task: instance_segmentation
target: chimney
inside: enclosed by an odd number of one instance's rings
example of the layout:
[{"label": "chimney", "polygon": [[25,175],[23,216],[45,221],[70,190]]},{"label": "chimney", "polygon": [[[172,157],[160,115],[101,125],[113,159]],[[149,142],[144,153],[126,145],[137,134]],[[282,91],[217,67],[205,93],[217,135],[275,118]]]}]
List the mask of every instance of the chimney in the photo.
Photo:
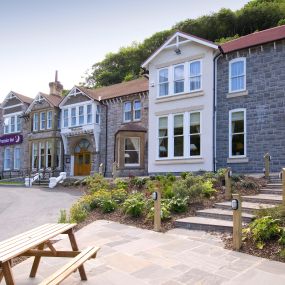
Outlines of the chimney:
[{"label": "chimney", "polygon": [[63,86],[58,80],[58,72],[56,69],[55,76],[55,80],[54,82],[50,82],[49,84],[50,90],[50,95],[55,95],[62,96]]}]

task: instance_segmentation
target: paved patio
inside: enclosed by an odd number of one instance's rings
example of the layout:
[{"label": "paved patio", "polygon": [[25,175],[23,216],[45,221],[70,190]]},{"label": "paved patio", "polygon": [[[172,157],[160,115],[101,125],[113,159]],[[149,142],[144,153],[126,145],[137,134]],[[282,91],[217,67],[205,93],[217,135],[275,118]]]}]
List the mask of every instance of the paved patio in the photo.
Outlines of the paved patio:
[{"label": "paved patio", "polygon": [[[97,259],[86,261],[85,266],[88,278],[88,282],[81,282],[77,271],[62,284],[74,285],[78,284],[107,285],[122,284],[126,285],[161,284],[165,285],[198,284],[272,284],[276,285],[285,283],[285,264],[271,261],[224,249],[222,244],[218,237],[203,232],[178,229],[173,230],[165,234],[154,232],[103,220],[99,220],[87,226],[75,234],[81,249],[92,244],[102,247]],[[38,284],[44,277],[48,276],[69,260],[68,259],[50,258],[42,258],[37,277],[33,280],[28,278],[32,259],[28,259],[14,268],[16,284]],[[56,244],[56,248],[69,248],[68,239],[63,239]]]}]

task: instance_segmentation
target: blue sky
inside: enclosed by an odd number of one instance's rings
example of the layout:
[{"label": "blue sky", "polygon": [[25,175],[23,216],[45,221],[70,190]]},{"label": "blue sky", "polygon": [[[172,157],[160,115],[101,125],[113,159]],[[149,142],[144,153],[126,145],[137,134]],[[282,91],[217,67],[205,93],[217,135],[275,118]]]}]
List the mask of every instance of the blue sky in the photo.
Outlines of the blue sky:
[{"label": "blue sky", "polygon": [[80,82],[86,70],[95,63],[103,59],[105,54],[109,52],[116,52],[120,47],[129,45],[134,41],[140,42],[154,33],[169,28],[179,21],[189,18],[195,18],[208,13],[215,12],[224,7],[234,10],[241,8],[249,0],[205,0],[201,1],[191,0],[147,0],[141,1],[133,0],[16,0],[0,0],[0,102],[12,90],[30,97],[35,97],[39,91],[49,92],[48,83],[54,79],[55,70],[59,70],[59,78],[65,89],[69,89]]}]

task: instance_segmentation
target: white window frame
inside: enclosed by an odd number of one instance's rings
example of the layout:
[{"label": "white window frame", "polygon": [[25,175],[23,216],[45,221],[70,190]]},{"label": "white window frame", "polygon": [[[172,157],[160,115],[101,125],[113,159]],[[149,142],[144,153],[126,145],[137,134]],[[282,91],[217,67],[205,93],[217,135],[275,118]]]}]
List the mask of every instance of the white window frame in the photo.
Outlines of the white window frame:
[{"label": "white window frame", "polygon": [[[96,110],[95,119],[95,123],[99,125],[101,120],[100,116],[101,110],[100,111],[101,106],[100,105],[96,105]],[[92,117],[91,118],[92,120]]]},{"label": "white window frame", "polygon": [[[36,157],[39,158],[39,143],[33,143],[32,146],[32,167],[30,167],[34,170],[38,168],[34,167],[35,151],[35,146],[37,146],[36,149],[37,150],[36,155],[37,153]],[[38,158],[38,162],[39,164],[39,160]]]},{"label": "white window frame", "polygon": [[[188,90],[185,89],[185,83],[187,76],[186,78],[186,73],[187,71],[185,69],[185,63],[178,63],[180,64],[176,64],[172,66],[172,93],[173,95],[177,95],[187,93]],[[175,80],[175,68],[181,66],[183,66],[183,78]],[[180,92],[175,93],[175,82],[178,81],[182,81],[183,79],[183,90],[184,91]]]},{"label": "white window frame", "polygon": [[[127,101],[123,102],[123,122],[131,122],[132,120],[132,105],[133,107],[132,101]],[[126,111],[125,108],[126,104],[130,103],[128,104],[130,104],[130,110]],[[129,120],[126,120],[126,113],[129,113],[129,111],[131,115]]]},{"label": "white window frame", "polygon": [[[172,151],[173,155],[173,158],[177,159],[182,158],[185,156],[185,113],[175,113],[174,115],[173,113],[172,126],[172,143],[173,147]],[[183,120],[183,134],[181,135],[174,135],[174,120],[175,116],[181,116],[182,114]],[[174,152],[175,146],[175,145],[174,141],[176,137],[183,137],[183,155],[181,156],[175,156]]]},{"label": "white window frame", "polygon": [[[61,167],[62,160],[61,155],[62,150],[61,147],[61,142],[60,140],[56,142],[56,147],[55,151],[56,155],[60,156],[59,157],[58,162],[57,169],[60,169]],[[59,153],[56,152],[59,150]]]},{"label": "white window frame", "polygon": [[[142,101],[138,99],[135,99],[133,102],[133,121],[140,121],[142,117]],[[135,115],[136,111],[140,111],[140,116],[139,118],[135,118]],[[138,109],[135,108],[136,102],[139,102],[140,104],[140,108]]]},{"label": "white window frame", "polygon": [[[45,148],[45,166],[48,170],[49,169],[52,167],[52,143],[50,141],[46,141]],[[48,165],[48,155],[49,157],[48,152],[49,147],[50,145],[50,150],[51,154],[50,152],[51,160],[51,165],[49,168]]]},{"label": "white window frame", "polygon": [[[11,148],[9,147],[5,147],[4,150],[4,171],[11,170]],[[9,152],[9,163],[8,168],[6,164],[7,156],[6,158],[6,153],[7,149]]]},{"label": "white window frame", "polygon": [[39,160],[38,158],[39,167],[37,168],[42,169],[44,168],[41,168],[42,156],[41,149],[42,151],[42,145],[44,150],[43,155],[44,153],[43,157],[45,158],[46,155],[45,150],[45,143],[43,142],[39,142],[38,146],[39,145],[38,149],[39,151]]},{"label": "white window frame", "polygon": [[16,123],[15,121],[16,127],[16,132],[20,132],[21,130],[21,120],[20,115],[16,115],[15,117]]},{"label": "white window frame", "polygon": [[[39,123],[39,113],[34,113],[33,116],[33,131],[38,131]],[[37,120],[35,120],[35,117],[37,117]]]},{"label": "white window frame", "polygon": [[[170,84],[171,68],[169,67],[164,67],[157,70],[157,80],[158,84],[157,97],[159,98],[163,98],[171,95],[170,92],[170,90],[172,90],[170,85],[172,84]],[[160,75],[160,71],[162,71],[163,70],[167,70],[168,74],[168,81],[160,82],[159,79]],[[167,94],[163,95],[160,95],[160,87],[162,84],[166,84],[167,82],[168,86],[168,90]]]},{"label": "white window frame", "polygon": [[[91,104],[87,104],[86,107],[86,115],[87,113],[86,120],[87,124],[92,124],[93,120],[93,113],[92,115],[93,105]],[[90,113],[88,113],[88,106],[90,106]],[[88,117],[89,115],[91,119],[90,120],[89,122]]]},{"label": "white window frame", "polygon": [[[237,108],[239,109],[234,109],[229,111],[229,149],[229,158],[242,158],[247,157],[247,132],[246,121],[247,123],[246,114],[246,108]],[[243,131],[244,137],[244,155],[232,155],[232,114],[237,112],[244,112],[244,133]],[[237,134],[243,134],[241,133],[234,133]]]},{"label": "white window frame", "polygon": [[[85,124],[85,110],[84,105],[80,105],[82,106],[78,106],[78,126],[81,126]],[[82,118],[83,116],[83,122],[80,122],[80,117]],[[82,108],[82,113],[80,116],[80,108]]]},{"label": "white window frame", "polygon": [[[189,123],[188,133],[189,141],[188,139],[189,149],[188,156],[191,158],[201,158],[202,156],[202,112],[200,111],[191,111],[193,112],[189,112],[189,119],[188,117]],[[190,139],[191,135],[197,135],[199,134],[200,136],[200,155],[191,155],[190,152]],[[200,132],[198,133],[192,134],[190,133],[191,121],[191,114],[193,114],[194,113],[199,113],[200,115]]]},{"label": "white window frame", "polygon": [[[40,112],[40,130],[45,130],[46,128],[46,122],[47,124],[46,116],[46,112]],[[44,115],[45,119],[46,120],[42,120],[42,115]],[[44,122],[44,126],[43,128],[42,122]]]},{"label": "white window frame", "polygon": [[[233,93],[245,91],[246,89],[246,58],[244,57],[240,57],[238,58],[232,59],[229,63],[229,93]],[[243,73],[244,79],[244,87],[243,89],[233,90],[232,89],[231,78],[232,80],[231,72],[232,74],[232,64],[236,62],[241,62],[239,61],[243,62],[244,66],[244,75]]]},{"label": "white window frame", "polygon": [[[156,150],[157,155],[156,156],[158,160],[165,160],[169,159],[172,155],[170,153],[171,150],[170,145],[171,137],[170,130],[169,125],[170,127],[170,116],[168,115],[164,115],[162,116],[158,116],[157,119],[157,128],[156,132],[157,138],[157,145]],[[159,140],[165,138],[167,138],[168,145],[167,152],[168,155],[165,157],[160,157],[159,154],[159,146],[160,148]],[[167,136],[160,137],[159,134],[159,119],[161,118],[167,118]]]},{"label": "white window frame", "polygon": [[[70,126],[73,127],[77,126],[77,108],[75,107],[71,107],[70,110]],[[73,108],[75,110],[75,114],[73,117],[72,112]],[[72,123],[72,119],[75,118],[75,124]]]},{"label": "white window frame", "polygon": [[[20,116],[21,112],[17,112],[12,114],[6,115],[3,116],[3,123],[4,121],[3,128],[3,133],[6,134],[10,134],[17,133],[21,131],[21,123],[20,125],[20,129],[18,129],[18,117]],[[11,121],[12,117],[14,120],[14,131],[11,130],[12,126]],[[5,125],[5,120],[8,120],[8,125]],[[6,129],[7,126],[7,131]]]},{"label": "white window frame", "polygon": [[[62,111],[63,113],[62,117],[63,119],[63,123],[62,121],[63,128],[68,128],[69,126],[69,109],[63,109]],[[65,115],[65,114],[67,114],[66,118]],[[64,123],[67,122],[67,124]]]},{"label": "white window frame", "polygon": [[[52,111],[48,111],[47,114],[47,118],[46,129],[52,129],[53,114],[53,112]],[[50,119],[49,117],[50,115]]]},{"label": "white window frame", "polygon": [[[194,60],[189,62],[187,66],[188,66],[189,77],[188,78],[188,84],[189,92],[191,93],[200,91],[204,88],[202,87],[203,79],[202,81],[203,75],[203,71],[202,60],[200,59],[198,60]],[[199,75],[191,76],[190,71],[190,67],[191,63],[195,63],[196,62],[200,62],[200,73]],[[200,88],[198,89],[191,90],[191,83],[190,85],[191,81],[191,78],[197,77],[200,76]]]},{"label": "white window frame", "polygon": [[[14,148],[14,169],[16,170],[20,170],[21,164],[21,148],[17,146],[17,147]],[[19,150],[19,157],[17,162],[16,151]],[[17,163],[18,161],[18,165],[17,167]]]},{"label": "white window frame", "polygon": [[[140,137],[125,137],[124,140],[124,166],[127,167],[136,167],[140,166],[141,162],[141,152],[140,154],[141,146],[141,142]],[[125,163],[125,159],[126,145],[126,139],[134,139],[132,138],[140,140],[139,141],[138,159],[139,159],[138,163]],[[126,150],[128,151],[132,151],[132,150]],[[133,150],[133,152],[134,151],[136,150]]]}]

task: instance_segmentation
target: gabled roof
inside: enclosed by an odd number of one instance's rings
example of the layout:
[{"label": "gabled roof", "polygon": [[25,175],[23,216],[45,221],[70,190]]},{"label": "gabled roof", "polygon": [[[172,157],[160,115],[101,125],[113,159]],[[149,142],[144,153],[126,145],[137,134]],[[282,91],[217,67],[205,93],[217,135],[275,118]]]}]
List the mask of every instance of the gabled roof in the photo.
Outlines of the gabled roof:
[{"label": "gabled roof", "polygon": [[164,42],[164,44],[155,51],[141,66],[145,69],[149,63],[163,50],[167,48],[174,47],[178,48],[179,46],[192,41],[200,44],[214,49],[218,49],[218,46],[212,42],[202,38],[189,34],[183,32],[177,31],[170,37]]},{"label": "gabled roof", "polygon": [[29,113],[32,109],[32,108],[36,102],[40,101],[40,99],[46,100],[52,107],[58,107],[61,101],[62,101],[62,97],[58,95],[52,95],[54,94],[49,95],[41,92],[39,92],[35,98],[33,100],[26,112],[27,113]]},{"label": "gabled roof", "polygon": [[148,79],[144,77],[141,77],[141,78],[133,80],[112,85],[104,87],[93,89],[88,88],[80,86],[74,86],[61,102],[60,107],[66,101],[68,97],[78,93],[78,89],[79,90],[91,99],[98,101],[100,101],[114,98],[133,94],[143,92],[145,92],[149,90],[148,83]]},{"label": "gabled roof", "polygon": [[251,47],[258,45],[267,43],[283,39],[285,38],[285,25],[281,25],[283,26],[280,26],[253,33],[225,43],[220,46],[223,52],[223,53],[227,53],[238,50]]},{"label": "gabled roof", "polygon": [[13,91],[10,91],[8,95],[5,98],[1,105],[2,106],[4,105],[9,98],[11,98],[11,96],[15,96],[17,98],[23,103],[27,104],[31,104],[33,100],[32,98],[25,96],[21,94],[17,93]]}]

